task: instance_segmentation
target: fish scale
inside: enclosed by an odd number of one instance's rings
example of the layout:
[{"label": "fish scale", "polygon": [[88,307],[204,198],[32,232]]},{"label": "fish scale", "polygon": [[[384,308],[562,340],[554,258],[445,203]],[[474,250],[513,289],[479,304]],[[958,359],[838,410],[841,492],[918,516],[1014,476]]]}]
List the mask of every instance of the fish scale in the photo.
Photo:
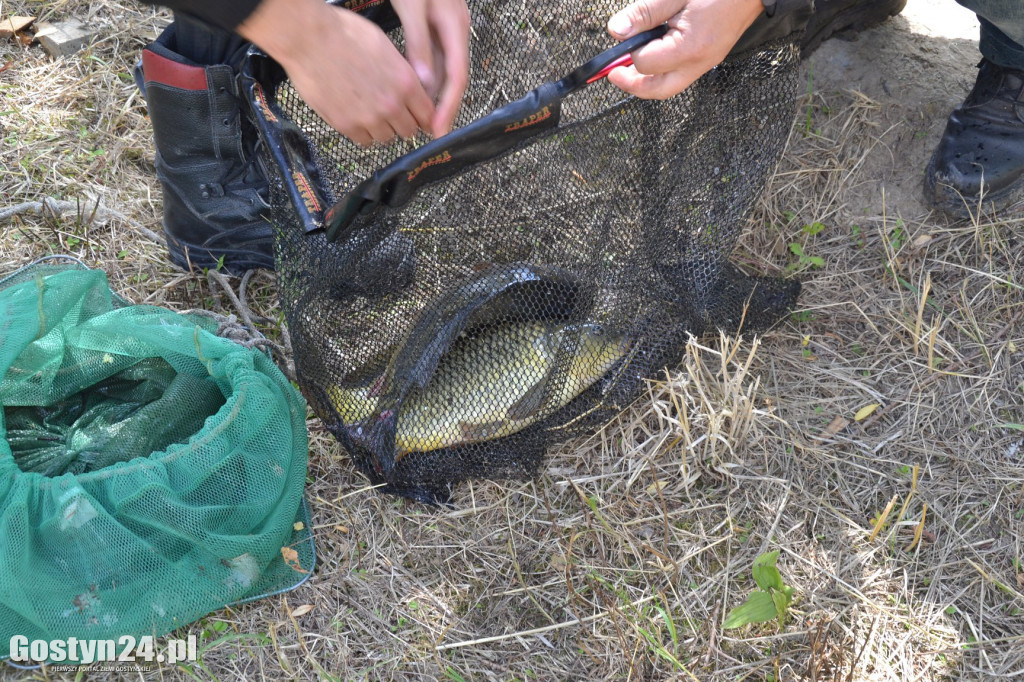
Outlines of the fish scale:
[{"label": "fish scale", "polygon": [[[398,415],[396,441],[397,456],[499,438],[518,432],[568,403],[603,375],[624,355],[628,345],[624,336],[608,334],[598,325],[566,325],[536,322],[497,325],[460,338],[441,359],[435,372],[423,388],[410,394]],[[338,412],[354,423],[372,417],[378,399],[370,396],[369,387],[351,388],[332,387],[329,394]],[[562,377],[557,377],[559,348],[574,354]]]}]

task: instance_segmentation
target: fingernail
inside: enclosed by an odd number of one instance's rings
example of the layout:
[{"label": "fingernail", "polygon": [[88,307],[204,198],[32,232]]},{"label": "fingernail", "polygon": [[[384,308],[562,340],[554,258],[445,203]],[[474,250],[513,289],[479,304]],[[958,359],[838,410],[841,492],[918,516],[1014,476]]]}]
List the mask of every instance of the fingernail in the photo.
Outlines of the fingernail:
[{"label": "fingernail", "polygon": [[608,23],[608,26],[611,32],[617,35],[625,37],[632,31],[632,25],[628,17],[625,13],[619,13],[612,16]]},{"label": "fingernail", "polygon": [[425,90],[430,91],[433,86],[433,74],[430,68],[421,62],[416,61],[411,64],[416,74]]}]

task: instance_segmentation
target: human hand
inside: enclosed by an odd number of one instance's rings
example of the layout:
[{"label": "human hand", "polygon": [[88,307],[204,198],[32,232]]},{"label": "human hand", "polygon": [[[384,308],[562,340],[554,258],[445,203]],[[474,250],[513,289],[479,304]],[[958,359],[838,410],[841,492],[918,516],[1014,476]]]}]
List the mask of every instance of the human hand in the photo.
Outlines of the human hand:
[{"label": "human hand", "polygon": [[468,45],[470,16],[465,0],[392,0],[392,6],[402,23],[405,35],[406,57],[429,95],[438,103],[429,129],[435,137],[446,134],[454,121],[468,83],[469,57]]},{"label": "human hand", "polygon": [[608,80],[621,89],[642,99],[666,99],[681,92],[724,59],[745,31],[764,10],[763,0],[638,0],[610,18],[607,31],[615,38],[621,41],[663,23],[668,23],[669,29],[664,36],[639,48],[632,53],[633,66],[614,68],[608,75]]},{"label": "human hand", "polygon": [[353,12],[328,5],[320,0],[263,0],[257,8],[235,31],[257,45],[275,59],[287,72],[294,87],[309,106],[334,128],[361,146],[375,141],[386,142],[398,135],[405,138],[412,137],[419,128],[433,129],[433,121],[441,119],[425,89],[411,66],[377,25]]}]

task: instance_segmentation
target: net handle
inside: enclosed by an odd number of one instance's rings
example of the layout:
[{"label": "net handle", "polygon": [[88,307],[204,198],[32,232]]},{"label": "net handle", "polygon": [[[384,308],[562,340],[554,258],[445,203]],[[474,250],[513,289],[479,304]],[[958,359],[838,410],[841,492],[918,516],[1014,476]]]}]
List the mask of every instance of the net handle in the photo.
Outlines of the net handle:
[{"label": "net handle", "polygon": [[365,218],[381,205],[394,208],[404,206],[425,186],[439,180],[455,176],[481,162],[493,159],[543,132],[558,126],[560,119],[560,103],[566,96],[604,77],[615,67],[632,63],[630,52],[665,35],[668,25],[661,25],[643,32],[600,53],[558,81],[545,83],[520,99],[505,105],[455,131],[434,140],[400,157],[387,166],[378,170],[323,213],[327,240],[332,242],[346,239],[352,235],[358,219]]},{"label": "net handle", "polygon": [[[288,117],[276,101],[276,89],[286,80],[287,75],[279,64],[255,45],[251,44],[240,66],[238,80],[240,90],[244,95],[249,120],[256,126],[260,144],[264,145],[269,157],[282,174],[282,185],[305,232],[313,232],[323,227],[321,220],[328,205],[323,183],[315,159],[315,152],[304,133]],[[328,0],[328,4],[350,10],[375,23],[386,33],[400,27],[400,21],[389,0]]]},{"label": "net handle", "polygon": [[668,30],[667,24],[663,24],[640,33],[602,52],[575,70],[558,82],[559,87],[564,89],[563,96],[575,91],[584,86],[606,77],[611,70],[620,66],[628,66],[633,64],[631,53],[638,48],[664,36]]}]

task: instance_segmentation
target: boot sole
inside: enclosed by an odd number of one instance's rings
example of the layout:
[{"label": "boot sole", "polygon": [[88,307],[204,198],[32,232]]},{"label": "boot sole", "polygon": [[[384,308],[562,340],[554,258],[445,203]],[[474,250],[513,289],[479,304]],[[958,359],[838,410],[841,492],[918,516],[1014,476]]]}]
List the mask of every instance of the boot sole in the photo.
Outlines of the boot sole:
[{"label": "boot sole", "polygon": [[[979,206],[976,197],[964,197],[953,186],[938,179],[936,175],[936,163],[934,155],[926,168],[924,182],[924,191],[926,199],[936,208],[950,217],[960,220],[971,220],[977,217]],[[1009,186],[998,191],[986,193],[980,208],[982,212],[1001,211],[1024,199],[1024,178],[1020,178]]]},{"label": "boot sole", "polygon": [[222,262],[222,269],[233,275],[241,275],[248,270],[259,269],[275,270],[275,263],[272,255],[255,253],[248,250],[218,249],[216,254],[201,246],[188,243],[172,236],[165,231],[165,237],[171,261],[180,268],[186,271],[197,269],[217,269]]},{"label": "boot sole", "polygon": [[848,33],[853,35],[883,23],[892,17],[897,15],[904,9],[907,0],[896,0],[883,10],[884,14],[880,16],[877,7],[856,4],[839,12],[829,21],[823,25],[812,34],[806,34],[801,49],[801,58],[805,59],[820,46],[822,42],[838,33]]}]

